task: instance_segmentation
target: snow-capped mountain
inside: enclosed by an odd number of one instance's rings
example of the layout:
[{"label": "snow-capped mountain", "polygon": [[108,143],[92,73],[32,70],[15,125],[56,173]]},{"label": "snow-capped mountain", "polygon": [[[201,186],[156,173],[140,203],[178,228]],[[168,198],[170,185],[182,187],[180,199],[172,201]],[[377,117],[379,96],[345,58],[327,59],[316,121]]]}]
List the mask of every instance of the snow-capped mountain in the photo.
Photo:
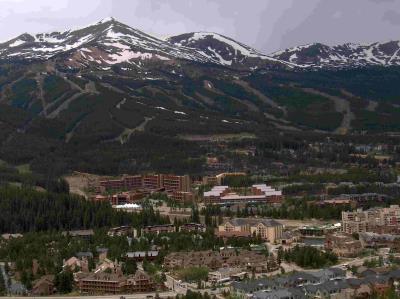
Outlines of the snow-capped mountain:
[{"label": "snow-capped mountain", "polygon": [[170,37],[167,40],[171,43],[177,46],[182,46],[196,49],[201,53],[208,57],[210,57],[221,64],[227,66],[249,65],[250,66],[256,67],[265,63],[277,62],[277,59],[265,55],[250,47],[225,36],[216,33],[206,32],[193,32]]},{"label": "snow-capped mountain", "polygon": [[80,29],[72,31],[46,33],[33,35],[25,34],[0,45],[0,59],[17,59],[46,60],[50,58],[55,58],[61,54],[67,54],[67,58],[66,63],[71,67],[78,67],[93,63],[104,66],[108,66],[124,62],[146,61],[150,60],[155,61],[167,61],[175,59],[182,59],[205,63],[216,63],[214,60],[192,49],[174,46],[167,42],[149,35],[141,31],[132,28],[117,21],[112,18],[107,18],[93,25]]},{"label": "snow-capped mountain", "polygon": [[60,59],[68,68],[80,68],[94,65],[104,69],[116,64],[129,63],[137,68],[143,64],[157,61],[172,64],[177,60],[182,60],[199,63],[213,64],[223,66],[253,68],[266,67],[279,65],[285,67],[290,63],[280,62],[276,59],[263,54],[250,47],[224,36],[213,33],[190,33],[171,37],[165,40],[157,38],[123,24],[112,18],[108,18],[99,22],[80,29],[61,32],[44,33],[33,35],[26,33],[4,43],[0,44],[0,60],[37,60]]},{"label": "snow-capped mountain", "polygon": [[289,62],[303,68],[350,68],[372,66],[391,66],[400,65],[400,41],[391,41],[386,43],[358,44],[348,43],[335,46],[328,46],[323,44],[317,43],[301,46],[291,48],[271,54],[272,57],[280,60]]},{"label": "snow-capped mountain", "polygon": [[64,67],[71,69],[93,67],[97,69],[108,70],[112,65],[127,64],[130,69],[145,69],[150,70],[154,63],[166,65],[180,65],[180,62],[189,62],[228,67],[232,69],[254,70],[261,68],[288,68],[292,69],[311,68],[350,68],[381,65],[386,66],[400,65],[400,42],[396,41],[363,45],[349,43],[336,46],[329,46],[318,43],[292,48],[266,55],[250,47],[225,36],[216,33],[202,32],[187,33],[170,37],[164,40],[152,36],[123,24],[112,18],[108,18],[99,22],[80,29],[61,32],[44,33],[33,35],[25,33],[9,41],[0,44],[0,60],[10,61],[17,60],[37,60],[42,61],[55,60]]}]

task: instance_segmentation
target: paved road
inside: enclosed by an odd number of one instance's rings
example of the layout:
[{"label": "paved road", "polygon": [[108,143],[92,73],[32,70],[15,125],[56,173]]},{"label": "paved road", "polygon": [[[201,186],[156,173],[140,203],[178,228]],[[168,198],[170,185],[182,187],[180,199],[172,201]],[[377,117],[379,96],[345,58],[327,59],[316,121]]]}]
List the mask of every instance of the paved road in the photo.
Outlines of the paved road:
[{"label": "paved road", "polygon": [[379,259],[379,255],[375,255],[373,256],[369,256],[360,258],[348,259],[348,261],[344,261],[335,267],[347,265],[350,267],[353,266],[362,266],[365,261],[367,261]]},{"label": "paved road", "polygon": [[186,294],[188,286],[187,285],[187,284],[175,279],[171,275],[167,274],[166,276],[166,280],[165,285],[171,290],[177,293],[178,294]]},{"label": "paved road", "polygon": [[2,274],[4,281],[6,290],[9,290],[8,280],[8,276],[5,270],[5,265],[4,263],[0,263],[0,271]]},{"label": "paved road", "polygon": [[[71,299],[98,299],[96,298],[103,299],[120,299],[122,295],[124,297],[127,299],[140,299],[147,298],[147,296],[151,296],[155,297],[155,292],[151,293],[131,294],[125,295],[121,294],[117,295],[95,296],[67,296],[69,297],[63,296],[58,296],[36,297],[13,297],[12,298],[19,299],[33,298],[42,299],[53,299],[57,298],[62,299],[60,298]],[[159,295],[161,298],[165,298],[169,297],[174,298],[176,295],[176,293],[171,291],[167,291],[169,292],[160,292]],[[1,297],[0,298],[10,298],[12,297]]]}]

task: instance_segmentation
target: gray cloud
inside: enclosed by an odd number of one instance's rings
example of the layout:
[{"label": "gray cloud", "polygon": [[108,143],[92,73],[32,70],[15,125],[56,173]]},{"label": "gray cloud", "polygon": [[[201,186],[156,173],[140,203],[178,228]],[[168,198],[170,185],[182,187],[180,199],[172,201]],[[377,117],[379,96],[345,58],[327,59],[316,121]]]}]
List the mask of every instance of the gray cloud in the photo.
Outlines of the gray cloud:
[{"label": "gray cloud", "polygon": [[[304,4],[298,1],[289,9],[285,13],[279,21],[275,24],[275,28],[285,28],[282,30],[275,30],[273,35],[270,40],[280,40],[280,48],[284,48],[301,44],[305,44],[315,42],[320,42],[332,45],[347,42],[359,42],[363,43],[396,39],[400,39],[399,30],[400,24],[390,23],[385,20],[385,14],[389,11],[396,13],[400,12],[400,2],[385,2],[377,3],[373,1],[357,0],[349,1],[345,0],[325,1],[314,1],[315,6],[304,8]],[[287,20],[297,19],[298,23],[285,21]],[[299,18],[299,14],[305,17]]]},{"label": "gray cloud", "polygon": [[396,25],[400,25],[400,13],[395,11],[388,11],[384,13],[383,19],[386,21],[392,24]]},{"label": "gray cloud", "polygon": [[300,0],[142,0],[0,0],[0,40],[5,40],[24,32],[32,33],[81,27],[108,16],[113,16],[122,22],[157,36],[164,36],[193,31],[214,31],[232,37],[267,53],[290,46],[314,42],[333,44],[345,42],[366,42],[400,38],[399,34],[400,22],[400,1],[384,0]]}]

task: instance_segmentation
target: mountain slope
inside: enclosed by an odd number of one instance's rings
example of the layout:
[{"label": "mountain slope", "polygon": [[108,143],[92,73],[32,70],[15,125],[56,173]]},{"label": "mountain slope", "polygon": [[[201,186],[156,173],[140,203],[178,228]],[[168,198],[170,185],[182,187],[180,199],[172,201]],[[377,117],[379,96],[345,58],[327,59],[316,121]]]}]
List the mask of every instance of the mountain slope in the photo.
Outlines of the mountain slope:
[{"label": "mountain slope", "polygon": [[216,33],[202,32],[185,33],[162,40],[121,23],[111,17],[81,29],[32,35],[25,33],[9,41],[0,44],[0,61],[45,61],[51,58],[67,69],[80,70],[87,68],[94,68],[98,70],[108,70],[118,64],[128,70],[149,70],[156,64],[175,66],[175,73],[179,70],[179,63],[191,63],[227,67],[231,69],[253,71],[259,69],[313,69],[352,68],[376,66],[400,66],[400,41],[394,41],[382,43],[361,44],[347,43],[342,45],[332,46],[316,43],[287,49],[266,55],[250,47],[225,36]]},{"label": "mountain slope", "polygon": [[342,45],[330,46],[318,43],[291,48],[271,54],[274,58],[292,63],[303,68],[353,68],[373,66],[396,66],[400,65],[400,41],[391,41],[384,43],[375,43],[363,45],[348,43]]},{"label": "mountain slope", "polygon": [[182,46],[195,49],[225,66],[246,66],[254,69],[269,63],[279,64],[278,60],[263,54],[250,47],[225,36],[216,33],[206,32],[194,32],[192,33],[187,33],[175,36],[169,37],[167,41],[177,46]]},{"label": "mountain slope", "polygon": [[[279,65],[283,66],[287,63],[280,63],[275,59],[259,53],[253,49],[221,35],[193,33],[190,41],[186,42],[182,39],[187,35],[173,37],[164,41],[121,23],[112,18],[107,18],[97,23],[81,29],[31,35],[26,33],[0,45],[0,60],[10,61],[21,60],[36,60],[43,61],[52,58],[63,62],[66,68],[73,69],[85,68],[89,66],[107,70],[111,66],[118,64],[128,64],[132,67],[138,69],[147,63],[178,64],[182,62],[209,64],[218,66],[253,67],[267,67],[271,65]],[[192,43],[194,37],[198,43]]]},{"label": "mountain slope", "polygon": [[111,19],[107,19],[79,30],[32,35],[25,34],[0,45],[0,158],[14,164],[28,163],[43,174],[76,170],[107,173],[136,172],[152,170],[169,171],[178,167],[181,172],[199,173],[206,150],[195,141],[209,139],[210,135],[252,136],[262,138],[270,134],[319,134],[356,134],[360,132],[385,133],[391,131],[400,131],[400,73],[397,42],[366,46],[346,45],[339,47],[330,47],[318,44],[296,48],[274,54],[272,58],[227,37],[212,33],[190,33],[161,40]]},{"label": "mountain slope", "polygon": [[213,60],[195,51],[181,47],[175,47],[168,43],[125,25],[111,18],[109,18],[84,28],[72,31],[47,33],[34,35],[24,34],[18,37],[0,45],[0,59],[7,60],[14,59],[45,60],[50,58],[54,58],[58,55],[63,54],[67,56],[66,64],[71,67],[81,66],[93,63],[104,66],[108,66],[125,62],[150,60],[167,61],[174,59],[183,59],[197,62],[208,63],[216,63]]}]

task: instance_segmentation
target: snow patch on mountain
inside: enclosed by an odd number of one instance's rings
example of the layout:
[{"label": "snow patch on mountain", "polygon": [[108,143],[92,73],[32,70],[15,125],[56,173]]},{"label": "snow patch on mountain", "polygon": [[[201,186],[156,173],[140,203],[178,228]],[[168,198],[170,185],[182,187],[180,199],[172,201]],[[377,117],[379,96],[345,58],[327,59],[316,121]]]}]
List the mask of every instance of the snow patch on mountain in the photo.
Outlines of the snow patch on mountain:
[{"label": "snow patch on mountain", "polygon": [[388,41],[390,42],[365,44],[346,43],[341,45],[331,46],[317,43],[299,46],[276,52],[270,55],[279,60],[290,62],[299,67],[306,68],[350,68],[372,66],[389,66],[400,65],[400,41]]},{"label": "snow patch on mountain", "polygon": [[146,68],[150,60],[163,62],[172,61],[171,66],[177,61],[176,66],[180,68],[180,60],[237,68],[242,68],[253,71],[272,66],[306,68],[339,68],[400,65],[400,41],[393,41],[382,43],[361,44],[347,43],[342,45],[330,46],[318,43],[298,46],[266,55],[248,46],[220,34],[209,32],[197,32],[178,35],[162,40],[121,23],[110,17],[89,26],[75,30],[69,30],[62,32],[54,32],[32,35],[25,33],[7,42],[0,43],[0,59],[39,60],[59,59],[63,61],[68,68],[80,68],[94,66],[94,70],[116,64],[130,64],[135,70]]},{"label": "snow patch on mountain", "polygon": [[211,32],[193,32],[167,38],[166,40],[176,46],[191,48],[200,52],[209,58],[216,61],[216,63],[227,66],[231,66],[246,65],[247,67],[255,69],[270,62],[283,64],[291,66],[289,62],[281,62],[277,59],[266,55],[250,47],[225,36]]},{"label": "snow patch on mountain", "polygon": [[19,39],[15,41],[10,44],[9,43],[9,47],[16,47],[21,45],[25,43],[25,42],[26,41],[20,40]]}]

